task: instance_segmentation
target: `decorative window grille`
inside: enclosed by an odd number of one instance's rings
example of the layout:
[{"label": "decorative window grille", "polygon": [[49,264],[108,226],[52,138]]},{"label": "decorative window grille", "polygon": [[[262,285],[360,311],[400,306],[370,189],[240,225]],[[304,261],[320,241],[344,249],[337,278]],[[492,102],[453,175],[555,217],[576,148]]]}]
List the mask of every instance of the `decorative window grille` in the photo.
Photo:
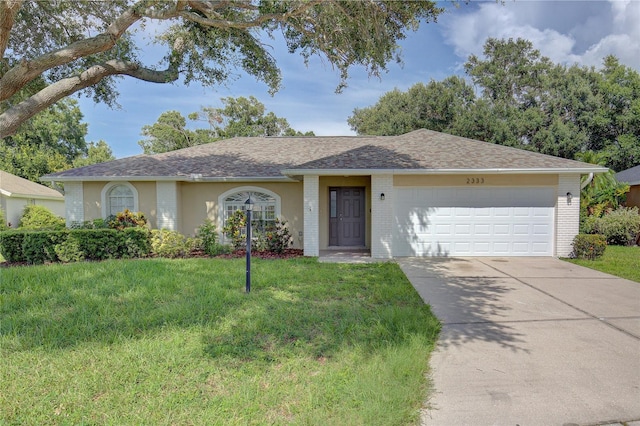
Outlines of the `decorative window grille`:
[{"label": "decorative window grille", "polygon": [[108,205],[107,211],[108,215],[114,215],[127,209],[134,211],[134,195],[130,188],[124,185],[116,185],[109,190],[107,197]]},{"label": "decorative window grille", "polygon": [[255,191],[241,191],[227,196],[224,200],[224,223],[226,223],[227,219],[232,216],[235,211],[240,210],[244,212],[246,209],[246,202],[250,195],[254,204],[252,214],[252,228],[263,232],[267,226],[275,221],[276,217],[276,199],[271,195]]}]

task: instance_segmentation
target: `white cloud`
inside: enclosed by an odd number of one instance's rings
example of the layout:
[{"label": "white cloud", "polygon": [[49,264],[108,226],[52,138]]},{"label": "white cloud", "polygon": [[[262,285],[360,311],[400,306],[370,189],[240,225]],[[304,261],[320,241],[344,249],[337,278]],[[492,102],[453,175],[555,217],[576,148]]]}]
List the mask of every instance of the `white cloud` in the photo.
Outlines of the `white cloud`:
[{"label": "white cloud", "polygon": [[612,54],[618,57],[621,62],[636,69],[640,69],[640,2],[613,0],[609,2],[512,2],[503,4],[485,3],[476,6],[471,13],[461,10],[452,14],[444,25],[444,34],[446,42],[452,45],[461,61],[465,61],[470,54],[482,55],[484,43],[488,37],[501,38],[522,38],[531,41],[536,49],[556,63],[600,66],[605,56]]},{"label": "white cloud", "polygon": [[613,33],[604,37],[592,45],[581,56],[581,62],[585,65],[601,65],[603,58],[608,55],[614,55],[619,58],[622,63],[635,69],[640,71],[640,2],[624,1],[611,1],[611,7],[613,14]]}]

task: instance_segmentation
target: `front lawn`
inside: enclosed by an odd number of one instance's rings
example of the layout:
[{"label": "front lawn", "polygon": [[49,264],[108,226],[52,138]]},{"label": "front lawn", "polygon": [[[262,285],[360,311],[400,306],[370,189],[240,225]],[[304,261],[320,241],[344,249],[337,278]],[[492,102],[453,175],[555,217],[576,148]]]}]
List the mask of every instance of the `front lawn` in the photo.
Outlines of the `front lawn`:
[{"label": "front lawn", "polygon": [[565,259],[570,262],[634,281],[640,282],[640,246],[629,247],[625,246],[607,246],[603,256],[599,260]]},{"label": "front lawn", "polygon": [[420,405],[427,399],[428,383],[425,377],[430,356],[440,325],[395,264],[346,265],[318,263],[315,259],[254,260],[252,293],[244,294],[244,260],[197,259],[179,260],[152,259],[28,267],[0,268],[0,424],[236,425],[291,424],[405,425],[418,422]]}]

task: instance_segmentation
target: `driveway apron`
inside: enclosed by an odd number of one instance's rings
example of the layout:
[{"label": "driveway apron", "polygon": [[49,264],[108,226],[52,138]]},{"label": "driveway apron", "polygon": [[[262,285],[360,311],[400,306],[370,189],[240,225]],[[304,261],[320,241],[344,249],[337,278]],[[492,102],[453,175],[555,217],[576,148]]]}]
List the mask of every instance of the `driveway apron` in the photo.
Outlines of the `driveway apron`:
[{"label": "driveway apron", "polygon": [[640,284],[552,258],[399,258],[398,263],[416,289],[444,325],[437,346],[430,360],[434,394],[423,412],[422,423],[428,425],[589,425],[631,422],[640,426]]}]

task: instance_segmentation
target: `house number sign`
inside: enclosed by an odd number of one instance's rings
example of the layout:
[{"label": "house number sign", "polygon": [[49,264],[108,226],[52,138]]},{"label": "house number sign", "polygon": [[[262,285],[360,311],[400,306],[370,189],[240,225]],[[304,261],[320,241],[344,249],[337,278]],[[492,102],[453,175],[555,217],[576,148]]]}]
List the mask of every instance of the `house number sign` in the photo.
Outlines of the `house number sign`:
[{"label": "house number sign", "polygon": [[466,178],[466,184],[484,184],[485,182],[484,178],[482,177],[473,177],[471,178]]}]

